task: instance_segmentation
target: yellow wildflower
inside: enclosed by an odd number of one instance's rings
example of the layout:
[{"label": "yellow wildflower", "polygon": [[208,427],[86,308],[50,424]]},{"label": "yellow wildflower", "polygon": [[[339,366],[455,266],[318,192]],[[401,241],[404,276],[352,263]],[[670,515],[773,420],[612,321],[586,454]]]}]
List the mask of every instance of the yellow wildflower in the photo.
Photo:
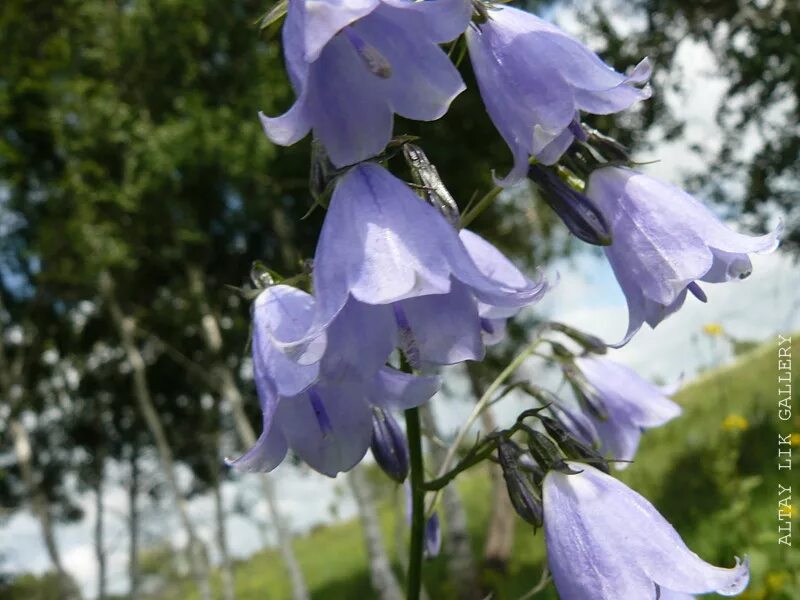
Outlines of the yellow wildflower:
[{"label": "yellow wildflower", "polygon": [[749,425],[748,420],[743,416],[736,414],[730,414],[722,421],[722,428],[726,431],[743,431],[747,429]]},{"label": "yellow wildflower", "polygon": [[709,323],[703,326],[703,333],[711,337],[721,336],[724,332],[721,324],[717,323]]}]

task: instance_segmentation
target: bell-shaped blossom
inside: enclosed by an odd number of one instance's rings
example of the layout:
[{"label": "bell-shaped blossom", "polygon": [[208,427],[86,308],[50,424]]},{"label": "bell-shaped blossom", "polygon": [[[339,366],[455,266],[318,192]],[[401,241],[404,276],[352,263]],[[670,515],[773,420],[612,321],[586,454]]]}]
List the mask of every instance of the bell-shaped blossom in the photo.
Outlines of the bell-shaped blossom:
[{"label": "bell-shaped blossom", "polygon": [[626,297],[629,310],[629,324],[626,336],[618,345],[626,343],[646,321],[652,328],[683,305],[688,290],[704,302],[706,298],[696,282],[718,283],[747,277],[753,269],[748,254],[771,252],[777,247],[781,228],[767,235],[754,237],[737,233],[726,226],[695,198],[679,188],[627,168],[606,167],[593,171],[589,179],[586,194],[596,205],[611,228],[613,243],[604,249],[617,279]]},{"label": "bell-shaped blossom", "polygon": [[715,593],[725,596],[735,596],[744,590],[749,580],[748,562],[736,560],[736,566],[729,569],[716,567],[704,561],[689,549],[675,530],[647,500],[616,479],[588,465],[570,462],[569,466],[580,473],[573,474],[551,471],[545,477],[543,487],[544,525],[549,567],[560,598],[564,600],[618,600],[622,599],[655,600],[665,591],[683,594]]},{"label": "bell-shaped blossom", "polygon": [[[633,459],[638,448],[642,432],[665,424],[681,414],[681,407],[666,396],[663,391],[643,378],[630,368],[609,359],[592,356],[575,358],[575,363],[587,384],[582,390],[594,409],[585,412],[591,421],[600,444],[599,450],[602,455],[621,461],[629,461]],[[615,466],[619,471],[627,467],[628,462],[616,462]]]},{"label": "bell-shaped blossom", "polygon": [[324,339],[324,351],[318,361],[301,365],[285,353],[277,338],[298,338],[312,327],[316,308],[313,296],[284,284],[264,289],[255,302],[253,316],[253,371],[262,411],[263,432],[254,448],[231,464],[241,469],[267,471],[277,467],[290,447],[314,469],[331,476],[354,466],[363,456],[373,437],[373,409],[403,409],[418,405],[431,397],[438,387],[438,379],[434,377],[416,377],[385,368],[386,361],[394,347],[395,324],[390,307],[367,305],[351,299],[313,340]]},{"label": "bell-shaped blossom", "polygon": [[467,30],[466,34],[470,56],[484,103],[490,117],[512,151],[515,165],[503,183],[512,184],[527,174],[529,158],[534,157],[544,164],[554,164],[576,137],[582,135],[579,125],[579,110],[594,114],[612,114],[626,109],[638,101],[650,97],[650,88],[644,85],[652,73],[649,61],[645,59],[627,76],[615,71],[601,60],[596,54],[555,26],[525,11],[507,6],[488,12],[488,20]]},{"label": "bell-shaped blossom", "polygon": [[452,40],[463,32],[470,20],[471,4],[470,0],[429,0],[422,2],[407,0],[290,0],[282,34],[286,65],[297,99],[287,113],[275,118],[260,116],[266,135],[277,144],[290,145],[305,137],[311,129],[325,147],[332,163],[339,167],[357,163],[380,153],[391,139],[394,113],[410,119],[430,121],[445,115],[450,103],[465,88],[460,75],[438,44]]},{"label": "bell-shaped blossom", "polygon": [[333,194],[319,240],[314,261],[314,293],[317,303],[317,331],[322,331],[351,299],[374,306],[391,306],[399,332],[399,345],[406,351],[410,333],[421,355],[420,360],[443,364],[480,356],[483,352],[480,338],[481,320],[508,316],[520,308],[538,300],[547,287],[543,280],[530,281],[494,248],[474,234],[462,231],[461,236],[439,212],[423,201],[404,184],[384,169],[367,162],[354,168],[341,178]]},{"label": "bell-shaped blossom", "polygon": [[244,471],[269,471],[278,466],[290,449],[312,468],[326,475],[333,477],[354,467],[363,457],[370,446],[373,435],[373,406],[385,410],[403,410],[423,404],[439,389],[438,377],[418,377],[384,367],[368,382],[329,382],[322,379],[297,395],[289,397],[278,395],[271,386],[258,386],[263,419],[263,430],[254,447],[241,457],[230,462],[231,466]]}]

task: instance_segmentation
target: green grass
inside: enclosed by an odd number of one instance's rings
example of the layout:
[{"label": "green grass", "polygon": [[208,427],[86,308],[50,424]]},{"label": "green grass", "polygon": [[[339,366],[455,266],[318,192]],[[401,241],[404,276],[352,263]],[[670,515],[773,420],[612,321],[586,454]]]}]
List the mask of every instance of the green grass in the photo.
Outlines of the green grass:
[{"label": "green grass", "polygon": [[[620,477],[652,501],[677,528],[691,548],[708,561],[730,566],[735,555],[749,554],[752,562],[752,583],[743,598],[753,600],[790,600],[800,598],[800,550],[777,545],[777,481],[789,485],[791,477],[777,471],[777,434],[800,430],[800,414],[789,424],[779,424],[776,414],[777,378],[776,346],[773,342],[750,351],[735,364],[704,376],[683,389],[675,399],[685,407],[683,416],[664,427],[645,434],[637,460]],[[295,549],[314,599],[344,600],[372,597],[359,523],[352,521],[319,528],[295,541]],[[529,526],[519,520],[513,560],[508,573],[497,582],[496,599],[518,599],[539,580],[544,553],[541,531],[536,537]],[[264,550],[236,566],[238,600],[291,598],[278,553]],[[490,503],[490,489],[487,475],[481,470],[461,477],[458,484],[469,515],[475,551],[480,555]],[[431,598],[442,600],[454,599],[442,556],[425,564],[425,584]],[[389,551],[396,561],[398,518],[402,513],[385,489],[381,516]],[[190,584],[162,598],[194,598]],[[537,599],[555,599],[555,593],[549,590]],[[792,350],[798,356],[800,335]],[[792,384],[800,390],[797,374]]]}]

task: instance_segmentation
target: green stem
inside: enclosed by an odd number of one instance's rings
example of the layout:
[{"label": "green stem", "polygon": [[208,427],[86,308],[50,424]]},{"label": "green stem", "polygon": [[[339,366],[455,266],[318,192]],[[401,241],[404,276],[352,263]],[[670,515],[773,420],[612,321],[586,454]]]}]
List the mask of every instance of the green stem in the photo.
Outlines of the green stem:
[{"label": "green stem", "polygon": [[477,203],[473,208],[463,215],[460,222],[460,226],[464,228],[471,224],[491,203],[500,193],[504,188],[497,186],[485,194]]},{"label": "green stem", "polygon": [[[490,385],[478,401],[469,417],[460,429],[454,441],[450,446],[447,454],[437,474],[437,479],[445,476],[448,472],[457,452],[469,430],[489,403],[494,394],[500,387],[529,356],[534,353],[537,346],[543,341],[540,336],[545,326],[539,326],[534,332],[533,339],[506,367]],[[431,512],[438,500],[440,489],[434,495],[429,506]]]},{"label": "green stem", "polygon": [[421,591],[425,520],[425,508],[424,471],[419,414],[417,408],[412,408],[405,411],[406,426],[410,461],[410,478],[412,502],[411,536],[410,541],[407,580],[407,600],[419,600]]}]

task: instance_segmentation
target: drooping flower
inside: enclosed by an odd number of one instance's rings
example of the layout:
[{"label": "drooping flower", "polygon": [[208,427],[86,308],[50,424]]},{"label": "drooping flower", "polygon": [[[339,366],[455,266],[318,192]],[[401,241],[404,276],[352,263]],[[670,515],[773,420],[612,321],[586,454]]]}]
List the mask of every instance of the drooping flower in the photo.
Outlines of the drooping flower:
[{"label": "drooping flower", "polygon": [[618,345],[626,343],[646,321],[652,328],[683,305],[688,290],[704,302],[706,297],[696,282],[718,283],[747,277],[753,269],[748,254],[771,252],[777,247],[781,228],[758,238],[737,233],[727,227],[696,199],[681,189],[628,168],[605,167],[592,172],[585,192],[602,213],[611,228],[613,243],[604,249],[617,279],[626,297],[629,310],[629,324],[626,336]]},{"label": "drooping flower", "polygon": [[481,357],[483,352],[481,337],[482,319],[506,318],[522,307],[538,300],[546,289],[545,281],[530,281],[487,242],[471,232],[457,232],[445,218],[386,170],[374,164],[364,163],[350,170],[339,182],[333,194],[317,247],[314,263],[314,289],[318,310],[318,327],[322,327],[337,315],[351,299],[373,306],[391,306],[397,327],[399,345],[413,361],[414,353],[420,363],[447,364]]},{"label": "drooping flower", "polygon": [[458,72],[438,44],[452,40],[462,33],[469,22],[471,7],[469,0],[429,0],[422,2],[407,0],[290,0],[282,34],[286,66],[297,98],[290,110],[276,119],[259,114],[267,136],[278,145],[290,145],[302,139],[312,130],[325,147],[333,164],[339,167],[357,163],[380,153],[390,140],[394,113],[410,119],[429,121],[443,116],[452,100],[465,88]]},{"label": "drooping flower", "polygon": [[[591,356],[577,357],[574,362],[588,386],[583,386],[578,381],[577,386],[593,408],[584,412],[592,423],[600,444],[599,450],[602,455],[621,461],[631,461],[635,456],[643,430],[664,425],[681,414],[681,407],[666,396],[663,391],[643,378],[630,368],[609,359]],[[628,462],[616,462],[614,467],[621,470],[627,467]],[[592,442],[584,439],[587,444]]]},{"label": "drooping flower", "polygon": [[298,395],[290,397],[280,396],[267,386],[258,388],[263,417],[263,430],[254,447],[241,457],[229,463],[242,471],[270,471],[280,464],[289,448],[315,470],[332,477],[353,467],[363,458],[372,441],[373,430],[372,415],[374,406],[386,410],[404,410],[426,402],[437,391],[439,384],[438,377],[418,377],[384,367],[369,382],[340,382],[331,384],[324,380],[319,381]]},{"label": "drooping flower", "polygon": [[389,308],[370,306],[351,300],[317,337],[325,338],[325,351],[316,363],[300,365],[284,353],[274,336],[300,337],[310,329],[315,313],[315,301],[309,294],[286,285],[277,285],[264,290],[255,302],[253,320],[253,371],[262,411],[263,431],[254,448],[230,464],[245,471],[270,471],[280,463],[290,448],[314,469],[330,476],[349,469],[359,462],[371,444],[373,430],[373,409],[403,409],[419,405],[433,395],[438,387],[438,377],[415,377],[383,367],[393,348],[394,322]]},{"label": "drooping flower", "polygon": [[728,569],[716,567],[704,561],[689,549],[675,530],[647,500],[616,479],[588,465],[570,462],[569,466],[580,473],[573,474],[551,471],[545,477],[543,486],[544,524],[549,566],[561,600],[618,600],[622,599],[657,600],[662,590],[683,594],[701,594],[715,592],[724,596],[733,596],[743,592],[749,581],[748,561],[741,562],[737,559],[735,567]]},{"label": "drooping flower", "polygon": [[526,175],[530,156],[545,164],[554,164],[577,136],[583,136],[578,117],[579,110],[594,114],[612,114],[626,109],[638,101],[650,97],[650,89],[645,84],[651,73],[650,63],[646,58],[627,76],[616,72],[602,61],[596,54],[555,26],[525,11],[506,6],[489,12],[487,21],[468,29],[466,35],[470,56],[483,100],[490,117],[512,151],[515,165],[503,183],[512,184]]}]

